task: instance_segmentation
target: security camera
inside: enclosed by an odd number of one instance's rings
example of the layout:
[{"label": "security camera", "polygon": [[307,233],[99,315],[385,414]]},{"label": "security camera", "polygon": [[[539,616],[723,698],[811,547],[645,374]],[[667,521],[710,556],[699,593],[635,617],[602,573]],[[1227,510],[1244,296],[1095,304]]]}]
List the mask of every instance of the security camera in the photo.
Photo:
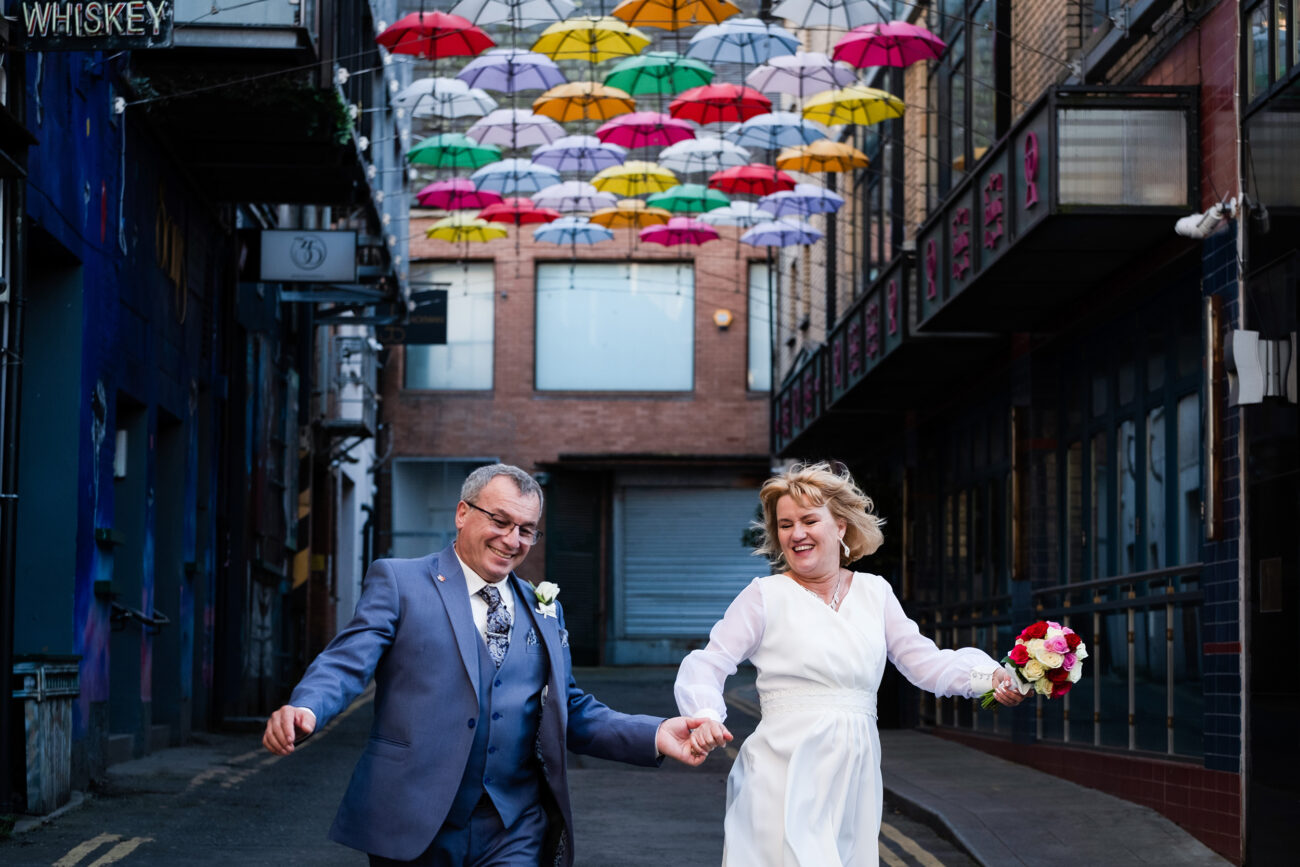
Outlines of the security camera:
[{"label": "security camera", "polygon": [[1192,214],[1179,219],[1175,225],[1176,234],[1195,239],[1203,239],[1207,237],[1219,227],[1224,218],[1224,208],[1222,204],[1216,204],[1203,213]]}]

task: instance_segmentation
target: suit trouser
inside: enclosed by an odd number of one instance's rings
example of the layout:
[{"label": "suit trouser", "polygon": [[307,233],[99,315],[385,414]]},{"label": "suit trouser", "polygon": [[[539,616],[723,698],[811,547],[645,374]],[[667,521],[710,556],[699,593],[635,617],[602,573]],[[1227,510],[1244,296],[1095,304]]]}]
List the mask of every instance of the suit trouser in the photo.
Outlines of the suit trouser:
[{"label": "suit trouser", "polygon": [[443,825],[425,853],[411,861],[401,861],[370,855],[370,867],[535,867],[539,865],[547,827],[545,812],[540,804],[535,804],[524,811],[508,828],[486,794],[476,806],[464,828]]}]

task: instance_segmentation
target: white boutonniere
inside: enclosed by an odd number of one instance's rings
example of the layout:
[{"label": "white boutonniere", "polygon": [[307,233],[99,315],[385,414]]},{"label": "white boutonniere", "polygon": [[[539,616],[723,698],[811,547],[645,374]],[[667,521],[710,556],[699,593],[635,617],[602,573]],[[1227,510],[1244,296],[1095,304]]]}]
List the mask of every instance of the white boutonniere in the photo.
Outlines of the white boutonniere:
[{"label": "white boutonniere", "polygon": [[536,611],[545,617],[557,617],[556,598],[561,589],[554,582],[544,581],[533,587],[535,597],[538,603]]}]

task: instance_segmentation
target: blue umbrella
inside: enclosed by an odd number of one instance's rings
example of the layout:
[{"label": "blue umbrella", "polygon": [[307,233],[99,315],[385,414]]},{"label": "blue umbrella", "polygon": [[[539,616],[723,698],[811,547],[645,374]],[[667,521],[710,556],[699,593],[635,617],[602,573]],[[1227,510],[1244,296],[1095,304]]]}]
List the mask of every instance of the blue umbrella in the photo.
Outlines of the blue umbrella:
[{"label": "blue umbrella", "polygon": [[528,194],[560,182],[561,178],[558,172],[551,168],[534,164],[526,158],[509,158],[488,164],[473,172],[471,179],[478,189],[495,191],[507,195]]},{"label": "blue umbrella", "polygon": [[547,224],[537,227],[533,233],[534,240],[560,245],[593,244],[614,239],[614,232],[608,228],[592,223],[585,218],[575,217],[562,217]]},{"label": "blue umbrella", "polygon": [[535,89],[544,90],[565,83],[566,79],[556,63],[546,56],[522,49],[506,48],[496,48],[474,58],[464,67],[456,77],[471,86],[508,93]]},{"label": "blue umbrella", "polygon": [[704,27],[692,38],[685,52],[686,56],[711,64],[722,62],[733,62],[748,66],[756,66],[765,62],[771,57],[794,54],[800,47],[799,39],[779,25],[764,22],[755,18],[733,19]]},{"label": "blue umbrella", "polygon": [[793,190],[775,192],[759,199],[758,206],[779,218],[789,215],[800,217],[818,213],[828,213],[836,211],[845,203],[843,197],[832,191],[814,184],[797,184]]},{"label": "blue umbrella", "polygon": [[810,121],[793,112],[773,112],[753,117],[743,123],[730,127],[723,136],[741,146],[771,150],[808,144],[829,136],[825,127],[814,121]]},{"label": "blue umbrella", "polygon": [[809,245],[822,239],[823,234],[806,222],[786,219],[759,223],[744,233],[740,238],[741,242],[753,246],[782,247],[796,245]]},{"label": "blue umbrella", "polygon": [[615,145],[605,143],[595,136],[573,135],[563,137],[549,144],[540,146],[533,151],[533,162],[560,172],[578,172],[589,175],[624,162],[627,155],[626,149]]}]

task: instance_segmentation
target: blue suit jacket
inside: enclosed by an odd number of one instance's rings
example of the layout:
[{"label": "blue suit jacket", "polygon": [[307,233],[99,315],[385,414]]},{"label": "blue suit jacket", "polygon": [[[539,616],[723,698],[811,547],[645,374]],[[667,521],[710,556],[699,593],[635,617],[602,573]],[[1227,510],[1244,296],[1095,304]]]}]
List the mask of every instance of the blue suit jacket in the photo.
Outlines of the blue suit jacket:
[{"label": "blue suit jacket", "polygon": [[[373,674],[376,685],[373,728],[330,832],[331,839],[362,851],[399,860],[412,860],[427,848],[447,815],[466,767],[478,717],[478,644],[483,641],[474,624],[465,578],[452,547],[420,559],[375,561],[368,572],[354,618],[316,659],[290,697],[291,705],[310,708],[322,728],[361,693]],[[556,618],[536,613],[531,587],[513,574],[509,578],[517,592],[516,616],[530,616],[550,658],[538,736],[544,779],[542,789],[552,826],[546,863],[572,864],[573,833],[564,750],[646,766],[657,765],[655,737],[661,718],[617,713],[582,691],[573,679],[562,610]]]}]

